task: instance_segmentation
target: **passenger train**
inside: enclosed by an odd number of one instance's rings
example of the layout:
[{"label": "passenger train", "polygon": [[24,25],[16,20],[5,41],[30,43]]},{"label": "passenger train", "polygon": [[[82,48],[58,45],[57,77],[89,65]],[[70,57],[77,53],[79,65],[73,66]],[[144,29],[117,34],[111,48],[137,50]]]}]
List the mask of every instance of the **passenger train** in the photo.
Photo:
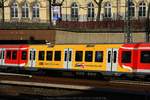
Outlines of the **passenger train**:
[{"label": "passenger train", "polygon": [[136,43],[134,44],[54,44],[1,44],[0,47],[0,68],[4,68],[8,69],[10,68],[14,69],[27,70],[31,71],[32,70],[49,70],[49,75],[57,71],[62,72],[71,72],[75,74],[95,73],[99,73],[102,75],[106,75],[110,76],[115,75],[119,76],[124,75],[140,75],[149,76],[150,74],[150,44],[148,43]]}]

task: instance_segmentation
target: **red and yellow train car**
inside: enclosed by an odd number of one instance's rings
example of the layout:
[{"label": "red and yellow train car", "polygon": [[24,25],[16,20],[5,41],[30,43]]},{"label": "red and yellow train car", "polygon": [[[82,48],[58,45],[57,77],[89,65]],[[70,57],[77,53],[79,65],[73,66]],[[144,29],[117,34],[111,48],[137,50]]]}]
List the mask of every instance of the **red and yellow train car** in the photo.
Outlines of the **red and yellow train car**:
[{"label": "red and yellow train car", "polygon": [[56,71],[56,70],[60,71],[79,72],[94,72],[109,75],[116,74],[114,75],[126,74],[130,74],[134,73],[138,74],[149,75],[150,73],[150,44],[142,43],[136,43],[134,44],[63,44],[49,45],[45,44],[27,45],[0,45],[0,65],[6,67],[13,67],[27,69],[34,69],[38,70],[43,69]]}]

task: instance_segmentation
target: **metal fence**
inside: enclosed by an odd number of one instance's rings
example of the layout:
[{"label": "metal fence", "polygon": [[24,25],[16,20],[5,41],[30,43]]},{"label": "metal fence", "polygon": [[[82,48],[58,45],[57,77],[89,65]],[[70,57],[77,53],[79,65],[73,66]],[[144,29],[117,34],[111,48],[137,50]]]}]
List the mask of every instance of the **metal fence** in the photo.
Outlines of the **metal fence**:
[{"label": "metal fence", "polygon": [[[115,21],[111,20],[113,21],[88,21],[84,22],[74,21],[57,21],[55,25],[47,23],[39,23],[41,22],[34,23],[18,22],[6,22],[4,23],[0,22],[0,29],[58,29],[62,30],[77,31],[104,31],[108,32],[109,31],[113,32],[118,31],[122,32],[125,31],[126,27],[126,22],[123,20],[113,20]],[[146,21],[147,20],[132,20],[131,23],[131,30],[134,31],[145,31],[146,23],[145,25]]]}]

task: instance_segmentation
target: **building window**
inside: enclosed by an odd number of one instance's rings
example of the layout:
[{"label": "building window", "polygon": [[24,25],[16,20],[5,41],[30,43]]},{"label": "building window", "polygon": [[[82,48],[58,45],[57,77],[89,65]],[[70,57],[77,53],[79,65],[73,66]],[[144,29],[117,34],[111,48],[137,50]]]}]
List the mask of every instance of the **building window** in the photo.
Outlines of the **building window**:
[{"label": "building window", "polygon": [[104,9],[104,17],[107,18],[111,18],[112,14],[111,16],[111,5],[108,1],[106,4],[105,2]]},{"label": "building window", "polygon": [[143,2],[142,1],[139,5],[139,13],[138,11],[139,17],[142,17],[146,16],[146,4]]},{"label": "building window", "polygon": [[34,3],[32,14],[33,12],[33,18],[39,18],[39,14],[40,12],[39,11],[40,7],[38,3],[36,3],[35,5]]},{"label": "building window", "polygon": [[88,11],[87,14],[88,20],[91,20],[89,21],[94,20],[94,7],[93,3],[89,3],[87,9],[88,7]]},{"label": "building window", "polygon": [[78,5],[75,3],[74,2],[71,6],[71,19],[74,20],[78,20]]},{"label": "building window", "polygon": [[135,4],[132,2],[131,1],[129,7],[130,5],[130,12],[129,14],[131,17],[135,17]]},{"label": "building window", "polygon": [[16,2],[12,4],[11,9],[11,17],[13,18],[17,18],[18,16],[18,6]]},{"label": "building window", "polygon": [[24,18],[28,18],[29,16],[29,6],[26,2],[22,7],[22,17]]}]

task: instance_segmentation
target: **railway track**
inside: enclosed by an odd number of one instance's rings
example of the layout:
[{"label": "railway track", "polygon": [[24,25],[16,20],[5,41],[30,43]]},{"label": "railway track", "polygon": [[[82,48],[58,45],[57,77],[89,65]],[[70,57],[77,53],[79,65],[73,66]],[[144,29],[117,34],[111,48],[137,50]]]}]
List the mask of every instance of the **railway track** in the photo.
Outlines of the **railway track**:
[{"label": "railway track", "polygon": [[[90,91],[90,93],[97,93],[97,94],[105,92],[116,93],[126,93],[140,95],[150,95],[150,82],[138,81],[134,81],[116,80],[107,81],[97,80],[90,80],[76,79],[60,77],[53,77],[39,76],[22,74],[4,73],[0,73],[0,86],[1,84],[0,90],[0,92],[1,94],[3,90],[9,90],[8,87],[10,88],[11,85],[11,87],[10,91],[15,91],[15,94],[30,94],[31,96],[32,92],[34,95],[38,95],[51,96],[53,94],[52,96],[57,96],[64,95],[71,93],[79,93],[85,91],[85,92]],[[49,89],[52,89],[51,92],[56,90],[62,90],[66,92],[59,92],[57,91],[56,94],[51,93],[50,94],[45,91],[49,91]],[[1,88],[4,87],[5,87],[6,85],[6,89]],[[33,93],[36,91],[40,91],[40,92],[39,92]],[[44,92],[41,92],[42,90]],[[34,88],[36,89],[33,89]],[[38,87],[38,90],[37,89]],[[22,90],[19,90],[20,89]],[[56,95],[57,94],[59,95]]]}]

